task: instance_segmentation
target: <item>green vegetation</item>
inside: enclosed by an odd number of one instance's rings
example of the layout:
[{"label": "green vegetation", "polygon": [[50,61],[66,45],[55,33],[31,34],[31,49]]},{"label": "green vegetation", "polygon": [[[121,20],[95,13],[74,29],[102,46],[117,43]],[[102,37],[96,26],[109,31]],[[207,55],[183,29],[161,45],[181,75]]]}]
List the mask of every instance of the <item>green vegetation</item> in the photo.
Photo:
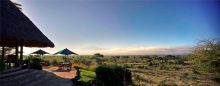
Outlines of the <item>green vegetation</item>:
[{"label": "green vegetation", "polygon": [[[46,61],[52,62],[55,61],[59,63],[60,62],[64,62],[63,56],[43,56],[42,59]],[[39,57],[41,56],[37,56],[35,57]]]},{"label": "green vegetation", "polygon": [[0,72],[5,70],[6,65],[5,65],[4,61],[0,59]]},{"label": "green vegetation", "polygon": [[215,40],[211,39],[212,40],[208,40],[202,41],[198,44],[196,48],[193,52],[192,55],[189,56],[190,60],[191,58],[193,62],[193,66],[192,68],[193,72],[199,74],[203,75],[206,74],[210,75],[209,77],[219,83],[220,83],[220,41]]},{"label": "green vegetation", "polygon": [[27,58],[28,62],[30,63],[30,67],[31,69],[35,69],[42,70],[42,65],[39,63],[42,62],[42,59],[38,58],[35,58],[31,56]]},{"label": "green vegetation", "polygon": [[79,82],[81,82],[81,85],[86,86],[90,86],[91,85],[93,80],[95,80],[96,76],[95,72],[87,70],[81,69],[80,72],[80,77]]},{"label": "green vegetation", "polygon": [[[6,64],[5,63],[1,58],[0,56],[0,72],[5,70],[6,68]],[[7,47],[5,47],[5,54],[10,54],[13,48]],[[0,55],[2,55],[2,48],[0,48]]]},{"label": "green vegetation", "polygon": [[[72,63],[73,68],[80,68],[81,74],[80,83],[85,86],[89,86],[92,84],[99,84],[99,80],[105,80],[100,78],[99,74],[103,74],[96,71],[101,70],[100,72],[111,70],[111,72],[105,74],[109,74],[111,75],[113,70],[110,69],[100,68],[103,65],[115,65],[122,66],[131,71],[132,81],[132,86],[169,86],[180,86],[178,85],[187,86],[214,86],[219,85],[220,79],[219,70],[220,58],[220,42],[211,40],[207,40],[209,41],[204,41],[199,44],[195,49],[192,54],[186,55],[163,55],[159,56],[155,55],[143,56],[135,56],[129,55],[131,56],[105,56],[100,54],[90,55],[92,56],[86,55],[69,57],[68,60]],[[60,62],[64,62],[62,56],[43,56],[43,59],[50,62],[51,65],[55,65]],[[113,74],[112,76],[107,76],[105,77],[113,77],[110,79],[117,78],[117,76]],[[121,80],[116,79],[120,82]],[[102,75],[100,76],[104,76],[106,75]],[[109,78],[104,78],[107,79]],[[100,81],[103,82],[105,81]]]},{"label": "green vegetation", "polygon": [[193,67],[193,71],[197,73],[212,72],[220,73],[220,41],[212,40],[207,40],[205,41],[201,41],[194,51],[192,55],[191,54],[191,58],[192,58],[194,62]]},{"label": "green vegetation", "polygon": [[131,85],[132,82],[131,77],[131,72],[125,68],[120,66],[116,66],[116,65],[111,66],[107,65],[109,66],[103,65],[105,66],[100,66],[96,69],[95,73],[96,71],[96,77],[97,85],[100,86],[113,86],[111,85],[118,86],[124,86],[124,85],[126,86]]},{"label": "green vegetation", "polygon": [[[92,84],[97,84],[95,80],[96,78],[95,70],[100,66],[103,65],[116,65],[123,66],[130,70],[132,74],[132,82],[133,86],[148,86],[148,85],[152,86],[156,86],[161,85],[159,86],[174,85],[197,85],[216,85],[216,82],[212,79],[214,79],[212,73],[206,73],[202,74],[194,73],[193,70],[194,60],[188,57],[188,56],[192,56],[190,55],[178,56],[167,55],[165,56],[106,56],[102,57],[86,56],[75,56],[70,58],[70,62],[74,64],[71,66],[80,68],[81,74],[80,83],[84,85],[84,86],[88,86]],[[59,57],[52,58],[52,56],[44,56],[43,59],[49,60],[51,65],[53,64],[55,59],[58,62],[62,62],[62,58],[61,55],[59,59]]]}]

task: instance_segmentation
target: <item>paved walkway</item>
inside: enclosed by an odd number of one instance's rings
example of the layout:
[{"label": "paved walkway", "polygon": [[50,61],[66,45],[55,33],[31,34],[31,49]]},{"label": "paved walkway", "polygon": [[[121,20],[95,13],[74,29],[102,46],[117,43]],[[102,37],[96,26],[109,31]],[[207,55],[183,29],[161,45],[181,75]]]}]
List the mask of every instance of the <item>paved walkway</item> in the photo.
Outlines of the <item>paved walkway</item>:
[{"label": "paved walkway", "polygon": [[69,71],[62,71],[58,70],[58,67],[54,66],[47,66],[43,67],[43,70],[54,73],[55,74],[60,77],[70,79],[74,78],[76,75],[76,71],[73,70]]}]

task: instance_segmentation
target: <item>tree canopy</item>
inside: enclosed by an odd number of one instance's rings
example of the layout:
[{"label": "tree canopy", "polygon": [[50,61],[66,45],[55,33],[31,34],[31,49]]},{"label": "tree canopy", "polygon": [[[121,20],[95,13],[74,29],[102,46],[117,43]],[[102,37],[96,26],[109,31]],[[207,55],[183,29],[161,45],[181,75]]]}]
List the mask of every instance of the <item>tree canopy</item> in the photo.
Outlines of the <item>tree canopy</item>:
[{"label": "tree canopy", "polygon": [[198,43],[198,44],[195,48],[195,49],[192,54],[191,57],[192,58],[194,63],[193,67],[193,71],[196,72],[216,72],[220,73],[220,41],[218,40],[212,39],[208,39],[210,40],[204,40]]}]

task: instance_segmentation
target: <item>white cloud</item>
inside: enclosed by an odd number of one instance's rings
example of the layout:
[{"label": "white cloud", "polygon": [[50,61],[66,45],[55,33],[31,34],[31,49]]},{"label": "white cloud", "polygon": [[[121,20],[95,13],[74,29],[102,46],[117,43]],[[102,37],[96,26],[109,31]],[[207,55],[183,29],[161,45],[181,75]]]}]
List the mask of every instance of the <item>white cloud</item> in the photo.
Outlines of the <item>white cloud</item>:
[{"label": "white cloud", "polygon": [[[187,54],[192,52],[193,48],[193,47],[184,46],[180,47],[129,47],[113,48],[108,48],[93,46],[88,46],[90,47],[85,47],[80,49],[74,48],[70,48],[69,46],[68,50],[69,49],[76,53],[80,55],[93,55],[95,53],[100,53],[106,55],[162,55],[173,54],[177,55],[182,54]],[[60,48],[56,48],[57,47],[53,48],[44,48],[42,49],[52,54],[62,49]],[[29,54],[41,48],[24,48],[25,55]]]},{"label": "white cloud", "polygon": [[159,55],[166,54],[187,54],[192,52],[193,48],[191,47],[148,47],[132,48],[114,48],[108,49],[108,48],[92,47],[87,47],[87,50],[83,49],[80,49],[79,52],[83,54],[88,54],[101,53],[107,55],[150,55],[155,54]]}]

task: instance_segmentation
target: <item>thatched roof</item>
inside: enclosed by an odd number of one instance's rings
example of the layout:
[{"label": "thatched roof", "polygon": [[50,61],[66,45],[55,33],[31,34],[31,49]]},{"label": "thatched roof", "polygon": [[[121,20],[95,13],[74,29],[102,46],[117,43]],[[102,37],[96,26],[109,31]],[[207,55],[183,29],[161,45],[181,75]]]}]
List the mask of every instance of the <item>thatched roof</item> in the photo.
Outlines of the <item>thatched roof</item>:
[{"label": "thatched roof", "polygon": [[27,16],[24,15],[11,1],[7,0],[0,0],[0,39],[3,39],[3,41],[4,42],[0,41],[0,46],[2,46],[2,43],[4,43],[5,46],[15,46],[16,44],[16,40],[21,41],[22,39],[24,47],[54,47],[54,44],[38,29]]}]

